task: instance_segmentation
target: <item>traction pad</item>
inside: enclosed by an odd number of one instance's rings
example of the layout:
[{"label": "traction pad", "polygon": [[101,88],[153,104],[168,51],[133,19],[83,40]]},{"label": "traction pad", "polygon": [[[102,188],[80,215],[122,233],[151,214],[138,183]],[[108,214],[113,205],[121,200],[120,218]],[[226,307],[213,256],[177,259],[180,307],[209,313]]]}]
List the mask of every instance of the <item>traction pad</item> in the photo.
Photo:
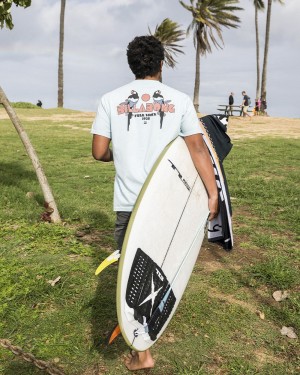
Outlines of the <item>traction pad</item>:
[{"label": "traction pad", "polygon": [[[128,306],[134,310],[134,318],[141,324],[147,323],[148,329],[148,333],[152,341],[156,340],[158,334],[167,320],[176,302],[176,298],[172,290],[169,292],[170,284],[161,268],[146,254],[139,248],[138,248],[132,265],[126,292],[126,301]],[[160,303],[166,295],[168,291],[168,296],[161,312],[158,307]]]}]

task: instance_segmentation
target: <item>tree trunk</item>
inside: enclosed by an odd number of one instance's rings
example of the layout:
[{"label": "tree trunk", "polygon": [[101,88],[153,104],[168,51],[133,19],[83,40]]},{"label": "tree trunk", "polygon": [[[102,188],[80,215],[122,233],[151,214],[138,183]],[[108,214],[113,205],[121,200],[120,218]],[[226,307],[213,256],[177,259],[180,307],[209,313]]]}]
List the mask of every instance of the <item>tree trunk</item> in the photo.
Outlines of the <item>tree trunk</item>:
[{"label": "tree trunk", "polygon": [[266,100],[266,90],[267,70],[267,62],[268,58],[269,42],[270,32],[271,14],[272,0],[268,0],[267,17],[266,24],[265,45],[264,54],[263,69],[262,73],[261,90],[261,96],[262,100]]},{"label": "tree trunk", "polygon": [[200,79],[200,46],[198,41],[197,39],[196,58],[196,70],[195,75],[194,94],[193,103],[196,111],[198,114],[199,110],[199,97]]},{"label": "tree trunk", "polygon": [[260,95],[260,62],[259,43],[259,39],[258,20],[258,8],[259,7],[255,6],[255,22],[256,40],[256,56],[257,74],[256,93],[256,99],[259,99]]},{"label": "tree trunk", "polygon": [[51,210],[50,217],[52,222],[57,223],[61,222],[60,216],[50,187],[47,180],[42,167],[40,163],[37,155],[33,147],[27,134],[23,128],[18,117],[16,113],[10,104],[4,92],[0,86],[0,103],[2,103],[10,118],[22,141],[24,145],[30,159],[32,163],[41,187],[46,205]]},{"label": "tree trunk", "polygon": [[60,24],[59,45],[59,49],[58,70],[58,107],[63,107],[63,98],[64,100],[63,86],[64,82],[63,81],[63,60],[64,40],[64,26],[65,8],[66,0],[61,0]]}]

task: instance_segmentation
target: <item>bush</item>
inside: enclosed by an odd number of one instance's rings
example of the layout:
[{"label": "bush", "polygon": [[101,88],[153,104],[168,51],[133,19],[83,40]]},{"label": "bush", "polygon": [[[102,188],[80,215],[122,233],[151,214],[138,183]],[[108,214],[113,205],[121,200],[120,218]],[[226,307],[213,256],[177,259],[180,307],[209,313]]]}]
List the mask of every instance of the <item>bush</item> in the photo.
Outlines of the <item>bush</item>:
[{"label": "bush", "polygon": [[37,109],[35,108],[41,108],[31,103],[27,102],[11,102],[12,107],[15,108],[21,108],[28,109],[33,108]]}]

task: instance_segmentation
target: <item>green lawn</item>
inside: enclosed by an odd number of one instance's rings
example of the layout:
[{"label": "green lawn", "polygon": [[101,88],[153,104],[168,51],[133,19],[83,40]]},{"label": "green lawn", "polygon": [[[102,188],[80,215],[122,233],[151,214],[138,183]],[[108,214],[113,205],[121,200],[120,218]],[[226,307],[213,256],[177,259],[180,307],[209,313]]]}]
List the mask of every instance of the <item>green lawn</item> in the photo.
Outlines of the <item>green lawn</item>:
[{"label": "green lawn", "polygon": [[[112,164],[97,163],[91,156],[90,116],[69,110],[16,109],[38,154],[52,188],[63,222],[60,226],[40,221],[43,210],[43,198],[33,169],[14,128],[9,120],[0,120],[1,135],[0,184],[0,338],[5,338],[41,359],[56,362],[68,375],[109,374],[128,374],[120,358],[129,351],[120,336],[109,348],[104,341],[116,322],[115,295],[117,268],[113,266],[98,277],[93,276],[96,267],[115,247],[113,236],[114,218],[112,207],[114,168]],[[290,339],[280,334],[282,326],[292,326],[300,337],[300,299],[299,272],[300,268],[299,235],[299,141],[295,139],[274,138],[238,139],[225,162],[225,168],[232,200],[234,215],[235,250],[229,254],[217,246],[205,242],[184,297],[168,328],[152,350],[157,366],[150,372],[154,375],[251,374],[279,375],[300,374],[300,352],[299,339]],[[43,373],[35,367],[23,361],[7,350],[0,347],[0,375],[30,375]],[[277,302],[271,297],[274,290],[288,290],[289,296],[285,301]],[[47,282],[59,276],[62,280],[53,287]],[[27,192],[33,192],[33,197],[27,197]]]}]

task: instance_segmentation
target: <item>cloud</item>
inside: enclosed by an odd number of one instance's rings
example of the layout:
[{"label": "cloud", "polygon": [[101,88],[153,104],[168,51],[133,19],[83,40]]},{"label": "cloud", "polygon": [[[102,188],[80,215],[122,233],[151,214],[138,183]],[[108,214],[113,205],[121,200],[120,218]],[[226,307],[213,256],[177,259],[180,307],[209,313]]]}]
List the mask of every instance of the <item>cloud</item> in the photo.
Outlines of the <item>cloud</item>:
[{"label": "cloud", "polygon": [[[187,28],[192,19],[190,14],[175,0],[148,1],[148,0],[71,0],[66,3],[64,66],[65,94],[65,106],[73,109],[95,110],[97,101],[101,95],[133,79],[126,60],[126,49],[128,42],[138,35],[148,34],[148,26],[153,30],[164,18],[168,17]],[[40,0],[32,2],[32,6],[26,9],[20,8],[13,8],[14,29],[10,31],[4,29],[0,31],[0,83],[11,100],[35,101],[40,98],[46,107],[56,107],[57,93],[57,72],[60,0]],[[252,1],[241,0],[239,5],[246,10],[237,13],[242,21],[238,29],[223,29],[224,46],[223,50],[215,50],[201,60],[201,83],[200,90],[201,110],[206,113],[215,113],[218,104],[226,103],[230,91],[236,92],[236,101],[240,100],[240,93],[244,88],[254,100],[255,95],[256,77],[254,12]],[[300,13],[300,2],[296,0],[289,0],[284,7],[277,3],[273,3],[267,85],[270,113],[277,116],[300,116],[297,98],[299,83],[298,63],[300,52],[299,44],[300,26],[297,18]],[[177,56],[178,64],[174,70],[164,69],[164,82],[193,96],[195,65],[195,51],[191,37],[183,42],[185,54]],[[259,20],[262,64],[266,13],[259,13]]]}]

